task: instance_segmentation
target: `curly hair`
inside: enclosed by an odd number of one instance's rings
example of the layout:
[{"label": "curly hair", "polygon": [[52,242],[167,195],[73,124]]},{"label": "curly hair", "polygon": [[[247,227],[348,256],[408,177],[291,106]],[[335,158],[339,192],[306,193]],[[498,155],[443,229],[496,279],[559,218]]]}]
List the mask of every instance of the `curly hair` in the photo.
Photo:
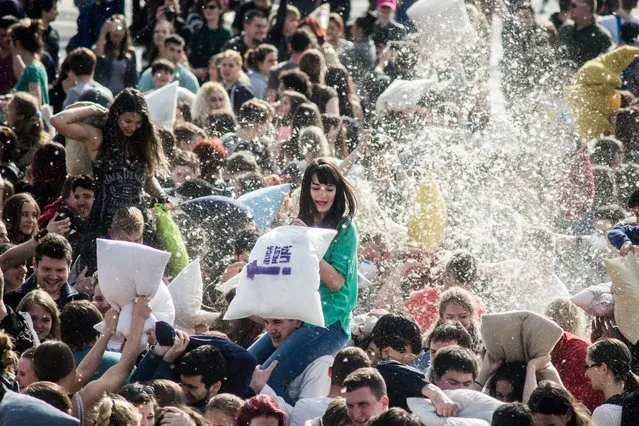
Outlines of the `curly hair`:
[{"label": "curly hair", "polygon": [[5,333],[0,331],[0,353],[1,373],[5,374],[7,373],[14,374],[18,363],[19,359],[15,351],[11,336]]}]

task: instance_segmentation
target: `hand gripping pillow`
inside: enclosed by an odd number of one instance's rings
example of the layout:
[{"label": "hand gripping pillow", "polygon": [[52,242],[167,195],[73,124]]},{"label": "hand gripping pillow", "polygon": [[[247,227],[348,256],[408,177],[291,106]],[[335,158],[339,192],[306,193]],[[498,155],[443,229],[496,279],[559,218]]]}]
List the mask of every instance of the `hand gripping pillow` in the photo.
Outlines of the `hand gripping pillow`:
[{"label": "hand gripping pillow", "polygon": [[152,298],[161,283],[165,268],[171,256],[168,252],[160,251],[140,244],[102,239],[97,239],[97,255],[98,277],[101,290],[106,300],[114,307],[121,307],[134,301],[137,296],[146,296]]},{"label": "hand gripping pillow", "polygon": [[419,0],[407,9],[406,13],[419,31],[422,43],[431,55],[444,54],[450,54],[453,46],[468,46],[475,42],[476,36],[471,23],[463,0]]},{"label": "hand gripping pillow", "polygon": [[195,327],[201,324],[209,325],[219,317],[218,313],[209,312],[201,309],[203,294],[203,284],[199,260],[198,258],[184,268],[168,287],[169,292],[173,300],[176,314],[175,325],[183,329],[193,335]]},{"label": "hand gripping pillow", "polygon": [[609,317],[613,316],[615,301],[615,297],[611,289],[611,283],[606,283],[604,284],[594,285],[582,290],[571,297],[571,301],[590,315],[594,316]]},{"label": "hand gripping pillow", "polygon": [[[160,283],[154,297],[149,302],[152,309],[152,313],[147,319],[144,324],[144,331],[147,332],[152,329],[157,321],[164,321],[173,324],[175,317],[175,308],[169,291],[164,283]],[[132,315],[134,300],[121,308],[120,311],[116,333],[112,340],[121,343],[129,336],[132,319]],[[105,322],[103,321],[93,327],[101,333],[104,331]],[[148,338],[146,333],[142,335],[141,344],[142,346],[146,345]]]},{"label": "hand gripping pillow", "polygon": [[229,320],[257,316],[266,318],[297,319],[314,325],[325,326],[320,296],[318,291],[320,283],[319,270],[319,263],[336,234],[335,230],[294,226],[282,226],[274,229],[260,237],[251,252],[248,264],[241,271],[236,295],[223,318]]},{"label": "hand gripping pillow", "polygon": [[490,425],[495,410],[503,403],[483,393],[464,389],[460,390],[444,391],[455,403],[457,407],[457,417],[441,417],[436,414],[434,407],[430,401],[424,398],[407,398],[407,404],[411,412],[417,415],[422,423],[429,426],[446,425]]},{"label": "hand gripping pillow", "polygon": [[639,305],[639,267],[633,253],[631,252],[624,257],[604,260],[608,273],[612,281],[611,289],[615,296],[614,317],[621,333],[627,339],[634,345],[639,341],[639,315],[637,315],[637,308]]},{"label": "hand gripping pillow", "polygon": [[549,319],[530,311],[511,311],[502,313],[486,314],[481,317],[481,330],[486,350],[493,360],[503,359],[507,362],[527,362],[534,358],[546,355],[550,353],[563,334],[563,329]]},{"label": "hand gripping pillow", "polygon": [[422,244],[427,252],[434,253],[438,248],[441,242],[446,226],[447,220],[447,207],[437,182],[430,173],[425,182],[420,185],[416,197],[414,210],[410,217],[407,225],[409,238]]},{"label": "hand gripping pillow", "polygon": [[286,194],[290,191],[290,184],[286,183],[281,185],[266,187],[245,194],[238,198],[239,202],[247,206],[251,212],[254,220],[256,224],[263,233],[270,228],[275,216],[280,210]]}]

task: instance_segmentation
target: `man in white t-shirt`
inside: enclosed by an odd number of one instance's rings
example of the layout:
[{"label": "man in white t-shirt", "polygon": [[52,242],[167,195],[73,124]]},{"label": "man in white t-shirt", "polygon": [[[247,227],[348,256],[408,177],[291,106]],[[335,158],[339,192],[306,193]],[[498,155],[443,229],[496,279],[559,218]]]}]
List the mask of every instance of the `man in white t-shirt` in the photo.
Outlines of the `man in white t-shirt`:
[{"label": "man in white t-shirt", "polygon": [[330,402],[334,399],[340,397],[345,397],[343,390],[343,382],[349,374],[360,368],[370,367],[371,363],[369,357],[362,349],[355,347],[346,347],[339,351],[336,355],[327,375],[330,379],[330,390],[327,396],[311,398],[304,398],[299,400],[294,407],[287,406],[287,413],[289,414],[290,426],[304,426],[306,421],[321,417],[325,412]]},{"label": "man in white t-shirt", "polygon": [[622,45],[621,34],[621,28],[624,23],[631,22],[639,24],[639,19],[631,15],[632,10],[637,6],[638,0],[620,0],[619,7],[615,13],[615,14],[601,17],[598,22],[602,26],[608,30],[614,43],[618,45]]},{"label": "man in white t-shirt", "polygon": [[[331,395],[334,391],[331,372],[334,364],[334,358],[330,356],[322,356],[310,363],[303,372],[292,381],[287,388],[288,398],[295,400],[301,399],[298,403],[303,399],[322,400],[320,406],[325,408],[333,397],[326,399],[327,395]],[[291,419],[295,408],[287,403],[282,395],[277,395],[267,383],[272,372],[278,366],[275,360],[267,369],[261,370],[259,365],[255,371],[250,386],[254,392],[269,395],[276,399],[280,408],[288,413]],[[273,346],[278,347],[296,330],[303,324],[298,320],[265,318],[266,330],[271,339]],[[358,365],[354,368],[350,368],[351,372],[360,367],[371,365],[365,352],[358,350],[356,359],[342,361],[349,364]],[[348,368],[339,364],[336,373],[340,375],[339,383],[344,380],[348,373],[344,374],[342,370]],[[316,413],[318,409],[313,409],[311,413]],[[300,407],[308,405],[308,403],[304,403]],[[324,411],[320,411],[319,415],[323,415]],[[336,356],[343,352],[344,348]],[[336,389],[340,386],[336,383]],[[307,417],[310,419],[315,417]]]}]

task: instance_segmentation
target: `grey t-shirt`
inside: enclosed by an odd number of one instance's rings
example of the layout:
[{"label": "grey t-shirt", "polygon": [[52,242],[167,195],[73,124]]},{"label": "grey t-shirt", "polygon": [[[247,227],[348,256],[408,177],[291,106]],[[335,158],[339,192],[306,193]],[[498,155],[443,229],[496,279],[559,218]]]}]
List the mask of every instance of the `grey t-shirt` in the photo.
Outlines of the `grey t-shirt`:
[{"label": "grey t-shirt", "polygon": [[105,87],[93,80],[87,82],[80,82],[70,89],[65,100],[63,104],[63,109],[72,104],[78,101],[82,94],[87,91],[91,90],[97,93],[99,93],[100,97],[107,99],[112,103],[114,99],[112,93],[109,89]]}]

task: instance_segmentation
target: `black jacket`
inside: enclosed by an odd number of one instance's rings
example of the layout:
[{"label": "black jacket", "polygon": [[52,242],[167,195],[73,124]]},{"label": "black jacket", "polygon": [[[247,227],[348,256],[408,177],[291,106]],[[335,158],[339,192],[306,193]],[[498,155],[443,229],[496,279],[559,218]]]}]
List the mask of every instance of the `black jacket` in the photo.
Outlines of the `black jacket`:
[{"label": "black jacket", "polygon": [[[15,310],[20,302],[27,293],[38,288],[36,273],[33,273],[23,284],[21,287],[6,294],[4,298],[5,305]],[[79,292],[67,283],[64,283],[60,290],[60,298],[55,302],[60,310],[69,302],[76,300],[92,300],[88,295]]]}]

